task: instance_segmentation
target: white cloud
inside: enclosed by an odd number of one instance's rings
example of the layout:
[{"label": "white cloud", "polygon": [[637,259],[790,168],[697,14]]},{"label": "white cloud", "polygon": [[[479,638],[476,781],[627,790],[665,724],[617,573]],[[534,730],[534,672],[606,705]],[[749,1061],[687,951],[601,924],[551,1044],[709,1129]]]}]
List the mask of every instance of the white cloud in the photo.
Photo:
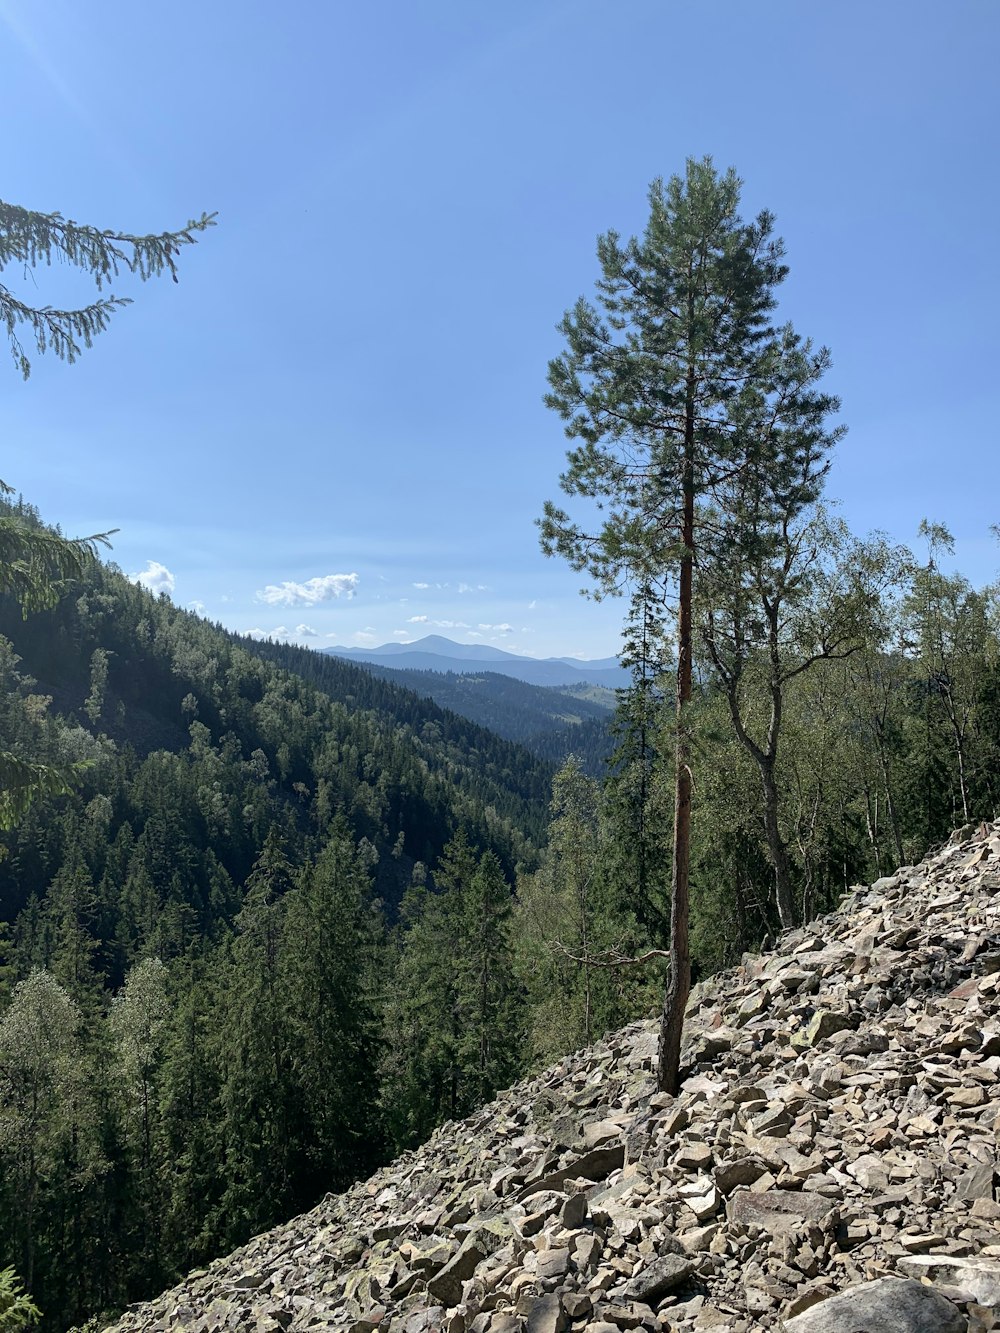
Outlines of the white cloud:
[{"label": "white cloud", "polygon": [[296,626],[295,633],[300,636],[305,637],[317,637],[318,633],[316,629],[306,624],[300,624]]},{"label": "white cloud", "polygon": [[436,620],[429,622],[438,627],[446,629],[470,629],[469,625],[465,622],[444,619],[442,620]]},{"label": "white cloud", "polygon": [[409,640],[411,636],[409,631],[400,629],[393,631],[393,637],[398,639]]},{"label": "white cloud", "polygon": [[296,606],[317,604],[345,596],[351,599],[359,582],[359,575],[355,572],[347,574],[330,574],[309,579],[302,583],[287,581],[277,585],[268,585],[256,592],[256,600],[272,605]]},{"label": "white cloud", "polygon": [[537,609],[537,600],[533,599],[528,605],[527,609],[532,610]]},{"label": "white cloud", "polygon": [[513,632],[513,626],[507,623],[493,624],[488,624],[480,623],[478,629],[485,631],[491,631],[501,634],[507,634]]},{"label": "white cloud", "polygon": [[412,585],[415,589],[424,590],[428,589],[430,586],[430,584],[426,582],[414,582]]},{"label": "white cloud", "polygon": [[461,581],[458,585],[458,592],[461,594],[476,591],[480,592],[488,590],[487,585],[480,584],[474,585]]},{"label": "white cloud", "polygon": [[205,604],[201,601],[196,599],[187,603],[187,609],[191,610],[198,615],[203,615],[206,609]]},{"label": "white cloud", "polygon": [[255,627],[245,631],[246,636],[257,639],[265,639],[269,638],[274,639],[287,635],[289,631],[283,624],[272,629],[266,630],[259,627]]},{"label": "white cloud", "polygon": [[159,562],[148,560],[146,569],[129,575],[129,580],[146,588],[155,594],[165,593],[170,596],[173,592],[175,585],[175,578],[172,572]]}]

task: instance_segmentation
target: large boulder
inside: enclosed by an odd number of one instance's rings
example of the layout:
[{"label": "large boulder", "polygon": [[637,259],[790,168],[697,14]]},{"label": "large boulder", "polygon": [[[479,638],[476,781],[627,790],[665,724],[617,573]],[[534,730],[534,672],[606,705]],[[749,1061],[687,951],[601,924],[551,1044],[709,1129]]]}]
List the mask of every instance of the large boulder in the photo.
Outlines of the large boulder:
[{"label": "large boulder", "polygon": [[845,1290],[784,1323],[785,1333],[967,1333],[967,1321],[955,1305],[930,1287],[912,1279],[900,1278],[884,1278]]}]

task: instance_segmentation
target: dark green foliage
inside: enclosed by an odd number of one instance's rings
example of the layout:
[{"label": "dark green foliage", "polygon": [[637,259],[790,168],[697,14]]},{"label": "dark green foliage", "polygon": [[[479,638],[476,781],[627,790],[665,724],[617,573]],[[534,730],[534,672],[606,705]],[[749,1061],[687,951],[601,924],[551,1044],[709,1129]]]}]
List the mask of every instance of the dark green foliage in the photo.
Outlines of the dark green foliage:
[{"label": "dark green foliage", "polygon": [[652,939],[665,947],[669,934],[670,898],[669,871],[673,821],[665,759],[671,748],[670,717],[673,694],[666,627],[666,594],[661,582],[647,575],[634,588],[623,638],[622,664],[632,672],[632,685],[620,694],[612,730],[616,743],[606,787],[608,807],[608,868],[636,917]]},{"label": "dark green foliage", "polygon": [[[72,579],[80,576],[101,545],[107,546],[110,534],[100,534],[84,539],[67,539],[44,528],[33,511],[22,503],[10,504],[11,488],[0,480],[0,588],[0,593],[12,598],[25,618],[33,612],[54,607]],[[0,751],[0,829],[8,829],[24,816],[36,797],[64,795],[82,770],[80,764],[55,766],[30,760],[7,751]],[[9,667],[17,666],[7,653]]]},{"label": "dark green foliage", "polygon": [[289,945],[285,925],[287,898],[296,878],[276,829],[272,829],[247,881],[224,968],[223,1027],[219,1038],[226,1055],[226,1071],[220,1094],[228,1151],[223,1210],[233,1237],[262,1231],[272,1218],[291,1212],[292,1133],[289,1117],[293,1096],[289,1078],[291,1063],[291,1031],[281,963],[288,955]]},{"label": "dark green foliage", "polygon": [[487,671],[463,673],[395,669],[379,665],[363,664],[373,674],[431,698],[441,706],[523,746],[539,758],[561,765],[572,753],[592,777],[602,776],[612,749],[609,726],[615,695],[602,687],[593,687],[594,695],[607,697],[607,705],[567,689],[529,684],[510,676]]},{"label": "dark green foliage", "polygon": [[283,997],[289,1067],[286,1086],[294,1144],[289,1163],[291,1198],[297,1209],[307,1207],[328,1190],[338,1190],[369,1173],[383,1157],[377,1109],[377,1067],[380,1042],[378,996],[383,931],[380,914],[371,899],[371,849],[354,845],[343,820],[338,821],[314,863],[304,868],[288,898],[276,969]]},{"label": "dark green foliage", "polygon": [[554,779],[548,847],[540,870],[518,882],[517,937],[517,966],[527,992],[532,1056],[544,1063],[565,1051],[589,1044],[608,1031],[649,1010],[660,980],[654,967],[642,967],[627,961],[649,949],[650,937],[635,917],[633,883],[620,876],[620,803],[613,804],[571,758]]},{"label": "dark green foliage", "polygon": [[489,851],[478,858],[463,829],[446,848],[435,870],[433,887],[419,881],[406,894],[395,944],[396,959],[386,1001],[386,1049],[383,1061],[385,1118],[397,1148],[420,1142],[442,1119],[465,1116],[514,1078],[523,1067],[523,995],[513,973],[512,896],[497,856]]},{"label": "dark green foliage", "polygon": [[459,946],[456,955],[459,984],[459,1007],[462,1029],[458,1060],[466,1071],[465,1098],[470,1109],[484,1102],[496,1091],[511,1082],[521,1066],[522,1048],[520,1029],[522,997],[513,973],[511,938],[512,897],[499,861],[493,852],[484,852],[469,883],[462,888]]}]

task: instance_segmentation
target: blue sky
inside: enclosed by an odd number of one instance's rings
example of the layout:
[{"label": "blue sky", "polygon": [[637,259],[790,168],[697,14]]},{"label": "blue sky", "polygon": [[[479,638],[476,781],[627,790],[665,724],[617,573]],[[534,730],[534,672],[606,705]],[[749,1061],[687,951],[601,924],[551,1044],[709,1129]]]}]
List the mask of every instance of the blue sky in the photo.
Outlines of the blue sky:
[{"label": "blue sky", "polygon": [[[181,281],[115,288],[137,299],[75,367],[37,357],[27,385],[9,365],[0,402],[4,477],[71,534],[118,526],[114,559],[232,628],[281,631],[303,643],[373,643],[436,632],[537,655],[614,653],[624,606],[581,600],[578,575],[540,554],[533,521],[556,490],[566,451],[561,422],[542,405],[547,361],[562,349],[554,327],[565,308],[594,285],[596,234],[642,230],[648,182],[706,153],[743,176],[745,212],[772,209],[791,264],[779,313],[834,352],[829,386],[841,395],[848,429],[827,486],[853,528],[913,542],[922,516],[948,523],[957,538],[956,564],[978,584],[996,576],[1000,555],[987,527],[999,519],[996,426],[1000,90],[1000,9],[995,0],[839,0],[833,5],[791,0],[380,0],[272,5],[215,0],[185,9],[62,0],[0,0],[0,112],[7,127],[3,198],[103,226],[156,231],[218,209],[219,226],[182,257]],[[34,274],[35,299],[59,305],[90,294],[66,269]]]}]

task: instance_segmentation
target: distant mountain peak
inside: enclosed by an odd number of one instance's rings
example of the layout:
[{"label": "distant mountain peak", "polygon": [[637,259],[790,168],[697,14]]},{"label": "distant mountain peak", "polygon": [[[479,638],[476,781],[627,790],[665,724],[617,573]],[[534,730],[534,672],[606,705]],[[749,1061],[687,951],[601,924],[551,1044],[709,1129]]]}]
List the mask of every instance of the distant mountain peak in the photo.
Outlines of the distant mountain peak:
[{"label": "distant mountain peak", "polygon": [[533,684],[549,685],[596,684],[615,689],[627,685],[631,676],[613,657],[594,661],[569,658],[536,658],[517,654],[493,645],[458,643],[436,633],[406,642],[394,641],[370,648],[335,645],[319,651],[354,661],[394,667],[465,674],[488,663],[493,671]]}]

